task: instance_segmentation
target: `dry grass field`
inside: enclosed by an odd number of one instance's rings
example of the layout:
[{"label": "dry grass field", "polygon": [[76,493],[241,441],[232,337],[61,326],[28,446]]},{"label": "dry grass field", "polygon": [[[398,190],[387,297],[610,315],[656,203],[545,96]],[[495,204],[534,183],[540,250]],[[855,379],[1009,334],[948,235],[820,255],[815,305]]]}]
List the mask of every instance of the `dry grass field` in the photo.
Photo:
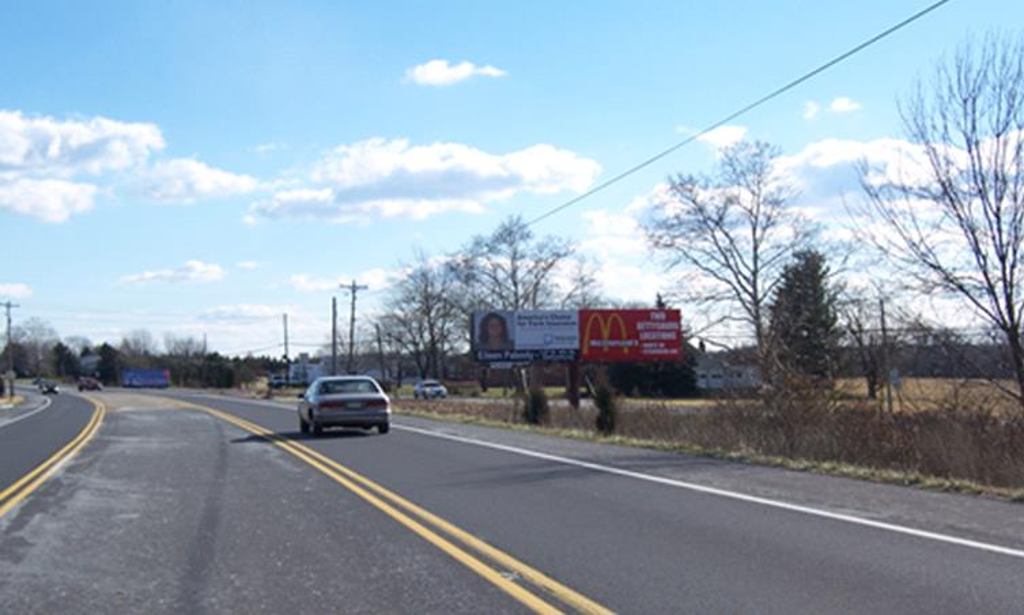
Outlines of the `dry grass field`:
[{"label": "dry grass field", "polygon": [[[1007,391],[1013,391],[1014,385],[1009,381],[994,382],[977,379],[924,378],[907,378],[902,380],[901,386],[893,389],[893,412],[940,411],[953,411],[957,410],[976,411],[991,411],[1001,414],[1020,412],[1019,405]],[[870,401],[867,396],[867,386],[863,378],[857,379],[841,379],[836,382],[835,391],[848,399],[860,401]],[[883,398],[880,390],[878,402]]]},{"label": "dry grass field", "polygon": [[[868,400],[862,382],[842,381],[833,391],[811,390],[778,392],[761,399],[706,399],[690,406],[691,412],[680,412],[673,402],[622,399],[613,440],[643,446],[702,453],[959,491],[996,493],[1016,499],[1024,499],[1024,417],[1011,398],[990,382],[912,379],[903,383],[890,414],[882,411],[878,401]],[[412,401],[397,400],[397,411],[463,420],[525,427],[521,405],[513,400]],[[576,437],[595,438],[595,410],[589,404],[576,411],[565,404],[553,404],[541,428]]]}]

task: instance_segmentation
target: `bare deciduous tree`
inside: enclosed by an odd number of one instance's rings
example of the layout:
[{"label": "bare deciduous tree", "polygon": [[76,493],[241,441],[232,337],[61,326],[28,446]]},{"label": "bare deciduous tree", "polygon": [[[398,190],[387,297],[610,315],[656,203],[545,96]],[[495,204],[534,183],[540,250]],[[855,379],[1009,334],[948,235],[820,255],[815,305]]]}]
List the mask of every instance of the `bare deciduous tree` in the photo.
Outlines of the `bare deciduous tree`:
[{"label": "bare deciduous tree", "polygon": [[137,329],[128,332],[123,337],[119,347],[119,351],[125,359],[133,363],[133,366],[144,367],[148,367],[152,357],[157,354],[158,350],[157,342],[149,331],[145,329]]},{"label": "bare deciduous tree", "polygon": [[904,126],[910,140],[920,149],[922,161],[896,178],[881,179],[876,169],[862,166],[861,181],[868,198],[863,212],[880,227],[870,237],[921,291],[946,293],[959,297],[1002,334],[1016,382],[1015,395],[1024,410],[1024,345],[1021,338],[1024,313],[1024,95],[1024,41],[988,35],[979,45],[964,44],[950,60],[939,63],[933,83],[920,85],[903,109]]},{"label": "bare deciduous tree", "polygon": [[36,317],[32,317],[15,326],[12,331],[12,338],[25,352],[25,369],[30,373],[36,375],[45,375],[49,374],[52,362],[51,357],[53,348],[59,341],[59,336],[52,326],[46,320]]},{"label": "bare deciduous tree", "polygon": [[534,309],[558,305],[562,299],[554,275],[574,252],[572,245],[564,239],[548,236],[538,239],[519,215],[506,220],[491,235],[475,237],[463,252],[454,259],[453,266],[466,294],[467,308]]},{"label": "bare deciduous tree", "polygon": [[601,291],[601,286],[598,280],[598,269],[595,263],[583,257],[575,257],[564,268],[565,273],[561,291],[562,297],[558,305],[559,309],[580,309],[601,307],[609,302]]},{"label": "bare deciduous tree", "polygon": [[[165,333],[164,338],[164,346],[166,354],[174,357],[185,358],[198,357],[202,355],[204,348],[202,340],[192,336],[182,336],[172,333]],[[154,349],[150,348],[151,352]]]},{"label": "bare deciduous tree", "polygon": [[877,399],[879,387],[881,386],[883,376],[883,349],[881,336],[876,324],[877,308],[859,298],[844,302],[841,310],[847,343],[853,352],[857,370],[865,380],[867,394],[870,399]]},{"label": "bare deciduous tree", "polygon": [[680,281],[682,299],[706,304],[725,304],[738,308],[739,313],[729,315],[751,326],[763,372],[770,373],[768,312],[767,305],[778,282],[780,272],[793,253],[809,246],[808,226],[787,205],[796,192],[776,171],[777,148],[762,142],[741,142],[724,150],[713,175],[678,175],[670,180],[669,198],[655,207],[643,224],[651,247],[665,256],[669,268],[682,268],[693,277]]},{"label": "bare deciduous tree", "polygon": [[432,262],[421,252],[407,275],[394,285],[387,300],[384,314],[380,318],[383,334],[389,340],[389,345],[410,356],[417,367],[420,377],[441,377],[444,360],[463,334],[465,323],[455,297],[456,280],[452,269],[445,263]]}]

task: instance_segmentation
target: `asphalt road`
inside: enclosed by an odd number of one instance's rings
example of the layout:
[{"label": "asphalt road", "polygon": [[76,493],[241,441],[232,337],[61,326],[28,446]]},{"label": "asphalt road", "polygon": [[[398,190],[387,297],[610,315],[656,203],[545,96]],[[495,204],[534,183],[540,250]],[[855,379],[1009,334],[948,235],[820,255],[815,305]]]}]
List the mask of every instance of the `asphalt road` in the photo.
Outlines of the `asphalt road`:
[{"label": "asphalt road", "polygon": [[[1016,505],[698,459],[399,417],[390,435],[337,432],[318,439],[298,435],[294,412],[271,404],[176,393],[157,396],[109,392],[98,395],[110,410],[97,436],[54,477],[0,520],[0,612],[489,612],[524,612],[543,604],[569,611],[583,603],[621,612],[882,613],[1024,612],[1024,508]],[[73,433],[72,419],[88,418],[87,402],[63,397],[47,411],[0,430],[0,452],[12,444],[11,460],[41,447],[51,430]],[[722,492],[701,492],[676,479],[681,477]],[[36,427],[9,437],[5,431],[23,424]],[[769,496],[770,502],[735,497],[735,493]]]},{"label": "asphalt road", "polygon": [[65,395],[56,395],[48,399],[20,387],[17,393],[26,397],[26,404],[15,409],[0,411],[0,489],[13,483],[51,456],[77,435],[88,422],[93,409],[92,405],[80,397]]}]

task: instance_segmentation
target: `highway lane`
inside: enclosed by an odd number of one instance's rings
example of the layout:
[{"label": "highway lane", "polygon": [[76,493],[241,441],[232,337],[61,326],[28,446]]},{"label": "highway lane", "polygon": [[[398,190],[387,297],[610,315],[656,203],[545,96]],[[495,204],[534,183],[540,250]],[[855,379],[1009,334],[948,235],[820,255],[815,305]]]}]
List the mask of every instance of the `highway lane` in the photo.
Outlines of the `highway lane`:
[{"label": "highway lane", "polygon": [[[200,402],[260,425],[311,448],[398,493],[612,609],[625,612],[679,612],[693,611],[782,613],[805,612],[1020,612],[1024,603],[1024,559],[677,488],[399,430],[385,437],[346,433],[315,440],[299,436],[293,412],[252,402],[204,398]],[[250,447],[267,446],[264,439],[249,438]]]},{"label": "highway lane", "polygon": [[[95,395],[110,408],[99,434],[57,475],[0,521],[0,612],[440,612],[523,612],[529,610],[516,588],[555,608],[571,610],[573,595],[620,612],[1020,612],[1024,599],[1024,559],[808,515],[399,429],[386,436],[343,431],[318,439],[298,435],[294,412],[266,403],[178,393],[143,395],[114,391]],[[1016,507],[978,506],[986,523],[1014,528]],[[538,449],[583,445],[555,439],[500,432],[505,441],[519,439]],[[807,484],[866,485],[860,493],[893,488],[806,475]],[[453,432],[455,426],[397,417],[397,424]],[[513,586],[511,591],[474,566],[482,565]],[[697,461],[716,471],[733,472],[737,466]],[[480,539],[499,551],[488,554]],[[537,575],[551,582],[546,590]]]},{"label": "highway lane", "polygon": [[92,404],[80,397],[63,394],[53,396],[49,406],[37,412],[34,408],[46,402],[43,398],[30,394],[29,403],[24,409],[8,412],[7,420],[0,422],[0,492],[49,458],[81,432],[89,421],[94,409]]},{"label": "highway lane", "polygon": [[[223,420],[165,399],[118,392],[96,394],[108,409],[102,429],[88,445],[30,497],[0,519],[0,613],[124,612],[165,613],[337,613],[429,613],[528,612],[521,602],[320,473],[275,447],[252,443],[248,433]],[[73,398],[64,404],[85,403]]]}]

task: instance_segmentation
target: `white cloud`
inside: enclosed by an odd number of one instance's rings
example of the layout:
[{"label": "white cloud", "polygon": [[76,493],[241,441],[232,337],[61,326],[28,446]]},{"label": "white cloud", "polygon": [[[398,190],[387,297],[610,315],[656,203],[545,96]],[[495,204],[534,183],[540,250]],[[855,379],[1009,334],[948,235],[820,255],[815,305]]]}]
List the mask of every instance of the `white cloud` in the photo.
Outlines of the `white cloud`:
[{"label": "white cloud", "polygon": [[817,102],[813,101],[808,101],[805,105],[803,114],[803,118],[808,120],[813,119],[817,116],[820,110],[820,106]]},{"label": "white cloud", "polygon": [[295,274],[289,277],[289,284],[298,291],[305,292],[315,292],[340,291],[341,287],[350,284],[354,278],[359,284],[368,286],[370,291],[379,291],[385,289],[399,279],[404,273],[403,269],[372,268],[355,275],[342,275],[331,277],[320,277],[307,274]]},{"label": "white cloud", "polygon": [[633,199],[624,210],[618,212],[603,209],[586,211],[582,215],[586,222],[585,237],[579,244],[580,253],[590,258],[597,264],[598,281],[606,295],[619,301],[653,303],[656,294],[672,287],[678,276],[674,273],[667,273],[651,261],[646,236],[640,221],[653,205],[664,201],[667,196],[668,185],[658,184],[652,190]]},{"label": "white cloud", "polygon": [[120,122],[101,117],[61,120],[46,116],[28,116],[19,111],[0,110],[0,208],[41,219],[47,222],[64,222],[72,215],[92,209],[98,188],[93,182],[73,181],[75,177],[85,175],[93,177],[116,171],[122,171],[142,165],[150,154],[163,148],[164,142],[158,127],[152,124]]},{"label": "white cloud", "polygon": [[224,278],[225,273],[221,265],[205,263],[197,260],[190,260],[178,268],[147,271],[141,273],[123,276],[120,280],[124,283],[156,282],[167,283],[196,282],[204,283],[218,281]]},{"label": "white cloud", "polygon": [[855,111],[861,109],[861,105],[858,103],[847,97],[837,97],[830,103],[830,110],[835,113],[845,113]]},{"label": "white cloud", "polygon": [[16,213],[36,217],[51,223],[64,222],[72,215],[92,209],[97,187],[91,184],[70,182],[60,179],[45,179],[19,178],[7,183],[0,181],[0,210],[9,210]]},{"label": "white cloud", "polygon": [[138,164],[145,160],[151,152],[163,149],[164,143],[160,130],[156,125],[147,123],[127,123],[99,117],[77,120],[60,120],[50,117],[28,117],[19,111],[0,110],[0,174],[15,172],[38,172],[50,175],[70,176],[77,173],[98,174],[111,170],[121,170]]},{"label": "white cloud", "polygon": [[31,297],[33,292],[29,285],[22,283],[0,283],[0,297],[4,298],[23,299]]},{"label": "white cloud", "polygon": [[590,210],[581,214],[587,223],[587,238],[580,242],[580,250],[604,258],[645,255],[647,248],[644,232],[636,218],[628,212],[618,213],[605,210]]},{"label": "white cloud", "polygon": [[540,144],[506,154],[491,154],[463,144],[440,142],[416,147],[407,140],[375,138],[335,148],[314,165],[309,177],[315,186],[278,191],[269,199],[255,204],[250,211],[252,218],[314,218],[340,222],[367,221],[375,217],[405,216],[418,219],[446,211],[481,212],[485,203],[503,200],[520,193],[552,194],[564,191],[582,192],[591,186],[601,168],[597,162],[547,144]]},{"label": "white cloud", "polygon": [[[152,154],[166,147],[160,129],[155,124],[124,122],[101,117],[61,119],[45,116],[31,116],[18,111],[0,110],[0,208],[52,222],[64,222],[72,216],[92,209],[97,193],[126,184],[140,189],[146,196],[158,200],[185,202],[252,192],[260,186],[256,179],[212,168],[197,160],[179,159],[160,161],[147,168],[147,163]],[[130,174],[142,178],[121,181]]]},{"label": "white cloud", "polygon": [[405,75],[407,79],[418,85],[438,87],[452,85],[469,79],[475,76],[498,78],[506,76],[507,72],[490,65],[479,66],[466,60],[455,65],[444,59],[435,59],[407,69]]},{"label": "white cloud", "polygon": [[259,154],[267,154],[285,148],[285,144],[281,142],[275,141],[256,145],[252,149],[252,151]]},{"label": "white cloud", "polygon": [[860,199],[862,194],[858,165],[865,162],[872,170],[867,180],[879,185],[890,182],[906,182],[920,186],[928,181],[925,156],[922,147],[900,139],[884,138],[870,141],[827,139],[808,144],[803,150],[794,155],[781,157],[777,163],[777,170],[799,190],[800,194],[794,205],[820,210],[823,215],[835,215],[844,213],[843,200]]},{"label": "white cloud", "polygon": [[246,261],[241,261],[237,263],[237,267],[241,269],[248,270],[255,270],[260,266],[260,262],[248,260]]},{"label": "white cloud", "polygon": [[717,149],[723,149],[740,141],[747,135],[747,128],[742,126],[730,125],[726,125],[717,128],[705,134],[698,137],[698,141],[712,145]]},{"label": "white cloud", "polygon": [[304,292],[322,292],[326,291],[337,290],[343,282],[340,278],[320,278],[306,274],[295,274],[289,277],[290,284],[297,290]]},{"label": "white cloud", "polygon": [[296,311],[295,306],[284,305],[237,304],[218,306],[200,313],[199,318],[204,321],[245,321],[275,319],[280,319],[282,314]]},{"label": "white cloud", "polygon": [[259,186],[259,182],[251,176],[233,173],[213,168],[189,157],[157,162],[143,174],[141,185],[143,193],[150,198],[160,201],[186,203],[192,203],[199,199],[218,198],[254,192]]}]

